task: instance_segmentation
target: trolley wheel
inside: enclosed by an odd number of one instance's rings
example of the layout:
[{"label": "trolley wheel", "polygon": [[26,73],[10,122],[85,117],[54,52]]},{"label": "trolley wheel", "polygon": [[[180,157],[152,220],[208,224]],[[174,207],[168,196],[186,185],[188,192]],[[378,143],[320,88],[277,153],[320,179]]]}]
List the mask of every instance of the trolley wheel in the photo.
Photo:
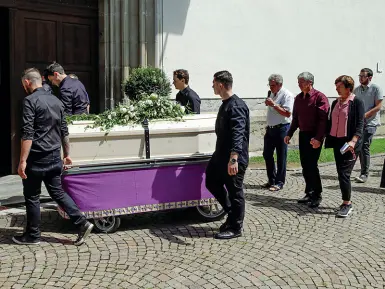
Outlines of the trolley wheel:
[{"label": "trolley wheel", "polygon": [[199,215],[202,220],[207,221],[217,221],[223,218],[226,214],[226,212],[225,212],[220,204],[211,204],[213,205],[201,206],[197,206],[196,208]]},{"label": "trolley wheel", "polygon": [[121,221],[120,217],[116,216],[111,216],[107,217],[97,218],[93,219],[93,222],[95,226],[95,230],[100,233],[112,233],[114,232],[120,227]]}]

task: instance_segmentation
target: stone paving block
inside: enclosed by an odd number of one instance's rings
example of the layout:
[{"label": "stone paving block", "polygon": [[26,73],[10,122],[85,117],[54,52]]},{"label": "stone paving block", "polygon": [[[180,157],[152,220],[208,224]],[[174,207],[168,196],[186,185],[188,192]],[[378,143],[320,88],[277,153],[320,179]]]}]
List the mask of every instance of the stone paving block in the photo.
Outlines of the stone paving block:
[{"label": "stone paving block", "polygon": [[[267,180],[264,170],[251,170],[245,179],[246,193],[246,212],[243,236],[237,240],[219,241],[211,238],[222,222],[203,223],[184,212],[160,212],[122,217],[122,228],[114,234],[92,234],[85,244],[79,248],[62,242],[48,243],[52,240],[74,240],[76,231],[69,222],[62,220],[55,211],[42,209],[42,229],[44,238],[52,238],[38,246],[19,246],[11,244],[11,238],[14,233],[10,228],[23,228],[25,221],[25,215],[8,215],[0,220],[0,288],[82,288],[197,288],[384,288],[385,268],[382,230],[385,225],[385,191],[378,189],[380,176],[375,170],[382,170],[383,157],[374,157],[372,161],[372,172],[368,182],[364,184],[352,183],[353,192],[352,197],[354,212],[348,219],[335,218],[335,209],[339,206],[341,199],[334,165],[320,166],[324,190],[322,203],[319,209],[311,209],[304,205],[297,204],[296,199],[301,196],[305,186],[300,171],[288,171],[285,188],[277,194],[259,188]],[[357,166],[353,175],[358,173]]]}]

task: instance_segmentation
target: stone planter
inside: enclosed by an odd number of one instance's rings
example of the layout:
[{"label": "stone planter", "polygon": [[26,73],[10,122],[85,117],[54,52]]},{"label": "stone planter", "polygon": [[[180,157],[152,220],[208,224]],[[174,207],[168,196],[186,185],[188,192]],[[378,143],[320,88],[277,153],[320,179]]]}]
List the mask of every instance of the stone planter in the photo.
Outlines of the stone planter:
[{"label": "stone planter", "polygon": [[[140,125],[120,126],[115,127],[108,132],[102,131],[98,128],[86,128],[94,123],[89,121],[77,121],[69,126],[71,149],[71,155],[74,165],[100,163],[108,163],[140,160],[146,158],[144,127]],[[160,158],[187,157],[202,154],[211,154],[215,149],[216,136],[215,135],[215,125],[216,115],[212,114],[202,114],[198,115],[186,116],[183,121],[168,121],[162,120],[149,122],[149,133],[150,151],[151,159]]]}]

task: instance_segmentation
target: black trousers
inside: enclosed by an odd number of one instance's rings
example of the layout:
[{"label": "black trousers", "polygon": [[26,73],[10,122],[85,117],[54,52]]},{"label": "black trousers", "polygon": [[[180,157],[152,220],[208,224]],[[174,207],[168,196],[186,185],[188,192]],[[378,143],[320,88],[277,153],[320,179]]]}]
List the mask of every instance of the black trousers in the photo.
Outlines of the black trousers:
[{"label": "black trousers", "polygon": [[306,195],[311,195],[315,199],[321,198],[322,190],[322,185],[319,171],[318,166],[318,161],[321,153],[322,145],[318,148],[314,149],[310,143],[311,140],[314,136],[314,134],[307,132],[299,132],[299,150],[303,176],[305,180],[306,185],[305,192]]},{"label": "black trousers", "polygon": [[78,227],[86,223],[86,219],[70,196],[63,191],[61,181],[61,175],[63,167],[62,161],[60,157],[60,153],[54,152],[37,157],[32,155],[28,160],[26,171],[27,179],[23,180],[23,192],[25,199],[27,218],[26,233],[32,238],[40,238],[40,224],[41,220],[40,207],[41,184],[44,183],[50,196],[68,215],[73,223]]},{"label": "black trousers", "polygon": [[342,195],[342,201],[351,201],[351,184],[350,177],[356,161],[356,155],[349,151],[341,155],[340,149],[345,143],[349,141],[347,138],[335,138],[334,141],[334,147],[333,147],[338,177],[340,188]]},{"label": "black trousers", "polygon": [[[264,157],[268,179],[268,183],[271,185],[277,185],[282,186],[285,184],[286,172],[287,156],[287,152],[288,146],[284,143],[284,139],[290,126],[289,124],[279,127],[271,128],[267,127],[264,139],[263,157]],[[274,155],[274,151],[276,151],[277,157],[277,167],[275,164]]]},{"label": "black trousers", "polygon": [[228,215],[227,222],[233,230],[240,230],[243,226],[243,222],[245,214],[245,203],[243,187],[244,176],[247,166],[239,163],[238,166],[238,174],[234,176],[230,176],[227,171],[227,161],[219,161],[213,158],[212,157],[206,169],[206,187],[222,206]]}]

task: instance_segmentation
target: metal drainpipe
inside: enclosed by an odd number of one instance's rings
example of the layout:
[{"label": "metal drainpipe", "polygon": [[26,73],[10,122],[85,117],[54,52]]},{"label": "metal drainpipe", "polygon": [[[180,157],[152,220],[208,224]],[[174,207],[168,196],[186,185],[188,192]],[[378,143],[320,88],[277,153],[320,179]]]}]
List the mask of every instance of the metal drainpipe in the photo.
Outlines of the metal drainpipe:
[{"label": "metal drainpipe", "polygon": [[[122,3],[122,11],[123,11],[121,19],[122,33],[121,32],[122,38],[121,47],[122,55],[122,59],[121,63],[122,67],[122,77],[121,81],[123,81],[127,79],[129,75],[129,64],[130,60],[129,57],[130,51],[129,35],[130,31],[129,30],[130,27],[129,22],[131,16],[130,13],[130,9],[129,2],[123,0]],[[121,88],[122,98],[123,103],[126,104],[128,103],[128,99],[126,95],[125,94],[124,86],[122,84]]]},{"label": "metal drainpipe", "polygon": [[163,69],[163,60],[161,56],[162,54],[162,44],[163,26],[162,27],[163,21],[163,0],[155,0],[155,52],[155,67]]},{"label": "metal drainpipe", "polygon": [[139,26],[140,30],[139,34],[140,50],[140,66],[145,67],[147,66],[147,57],[146,36],[146,0],[139,0]]},{"label": "metal drainpipe", "polygon": [[129,74],[129,31],[129,22],[131,15],[130,16],[129,2],[127,1],[123,1],[122,4],[122,10],[123,10],[121,22],[122,22],[122,44],[121,48],[123,57],[122,58],[122,66],[123,70],[122,74],[123,76],[123,80],[127,78]]},{"label": "metal drainpipe", "polygon": [[114,66],[116,65],[115,61],[114,52],[114,43],[115,39],[114,30],[114,2],[110,1],[109,4],[109,11],[108,9],[109,15],[109,74],[109,84],[110,82],[109,90],[110,88],[109,95],[109,101],[110,109],[113,109],[115,106],[114,83],[114,79],[115,75]]}]

